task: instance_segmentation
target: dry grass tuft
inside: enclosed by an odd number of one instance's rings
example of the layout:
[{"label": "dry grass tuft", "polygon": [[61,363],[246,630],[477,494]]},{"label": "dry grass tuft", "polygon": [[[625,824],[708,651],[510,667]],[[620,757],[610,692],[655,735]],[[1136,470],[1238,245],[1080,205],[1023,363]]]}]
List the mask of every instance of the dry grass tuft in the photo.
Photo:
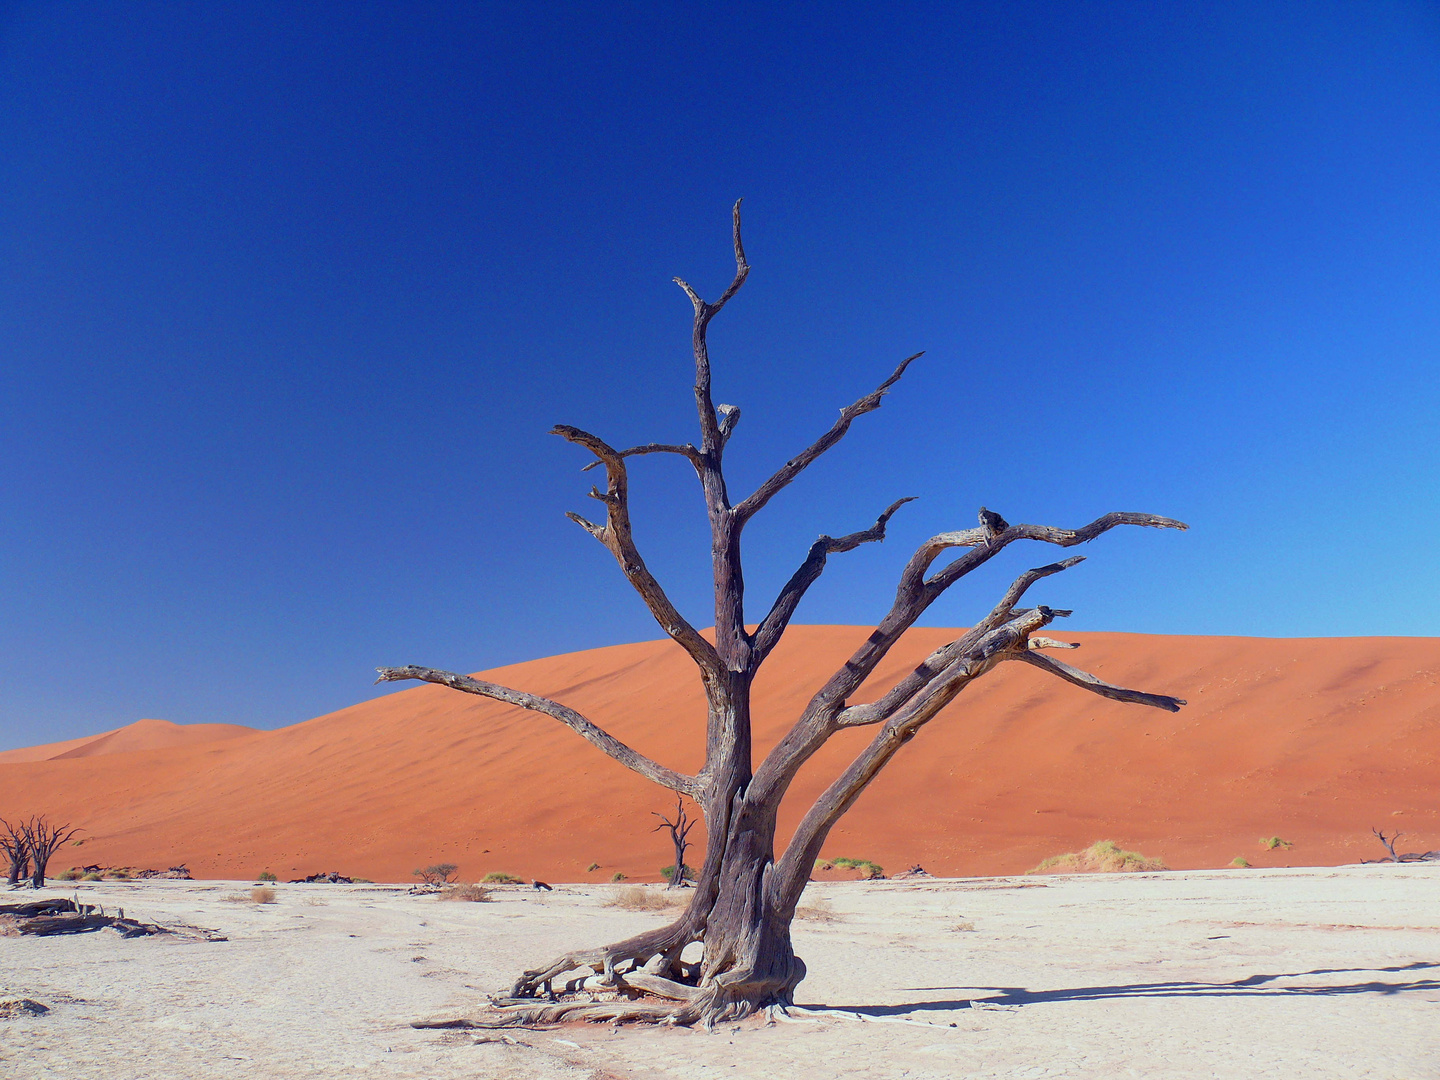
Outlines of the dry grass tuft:
[{"label": "dry grass tuft", "polygon": [[629,911],[656,911],[685,906],[689,897],[672,893],[666,890],[647,888],[643,886],[628,886],[617,890],[606,906],[616,907]]},{"label": "dry grass tuft", "polygon": [[276,903],[276,893],[273,888],[265,887],[255,887],[250,892],[250,901],[256,904],[271,904]]},{"label": "dry grass tuft", "polygon": [[1168,869],[1161,860],[1149,858],[1136,852],[1123,850],[1111,840],[1103,840],[1082,851],[1049,857],[1027,873],[1113,873],[1154,871]]},{"label": "dry grass tuft", "polygon": [[446,888],[439,893],[437,898],[444,901],[481,902],[491,902],[491,891],[478,884],[461,884]]},{"label": "dry grass tuft", "polygon": [[821,896],[810,902],[798,905],[794,912],[794,918],[798,920],[823,923],[830,923],[842,921],[843,917],[834,911],[829,900]]},{"label": "dry grass tuft", "polygon": [[952,932],[975,932],[976,928],[972,920],[961,920],[955,924],[950,928]]},{"label": "dry grass tuft", "polygon": [[524,880],[508,873],[499,871],[488,872],[483,879],[483,884],[512,885],[525,884]]}]

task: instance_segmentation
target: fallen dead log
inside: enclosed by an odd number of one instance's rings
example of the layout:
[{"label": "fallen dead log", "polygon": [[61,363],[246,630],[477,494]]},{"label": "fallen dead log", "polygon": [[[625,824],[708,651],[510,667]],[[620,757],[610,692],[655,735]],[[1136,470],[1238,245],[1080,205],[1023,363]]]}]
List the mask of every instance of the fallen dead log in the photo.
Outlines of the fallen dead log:
[{"label": "fallen dead log", "polygon": [[0,905],[0,914],[26,918],[45,915],[57,915],[67,912],[77,912],[77,906],[72,900],[64,898],[53,898],[44,900],[13,904]]}]

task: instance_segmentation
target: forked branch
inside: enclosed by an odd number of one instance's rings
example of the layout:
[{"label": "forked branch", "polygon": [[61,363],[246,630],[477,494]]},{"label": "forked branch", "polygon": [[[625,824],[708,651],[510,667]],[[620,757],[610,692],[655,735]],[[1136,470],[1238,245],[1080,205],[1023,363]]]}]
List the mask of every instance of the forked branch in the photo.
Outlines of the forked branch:
[{"label": "forked branch", "polygon": [[756,631],[751,664],[758,666],[779,641],[807,590],[823,572],[829,554],[847,552],[865,543],[884,541],[888,521],[899,508],[916,497],[905,497],[891,504],[870,528],[837,538],[823,535],[812,544],[805,561],[784,586],[771,609]]},{"label": "forked branch", "polygon": [[[737,200],[732,210],[733,228],[733,241],[736,263],[736,273],[730,285],[715,303],[708,303],[686,282],[678,277],[674,279],[690,299],[694,308],[692,339],[696,368],[695,395],[702,436],[702,451],[716,461],[730,430],[722,431],[722,422],[717,416],[711,393],[711,372],[706,335],[709,322],[739,290],[747,278],[750,268],[744,253],[741,232],[741,200]],[[728,423],[728,429],[733,429],[734,420]]]},{"label": "forked branch", "polygon": [[607,487],[604,493],[592,488],[591,496],[604,504],[607,510],[605,525],[598,525],[577,514],[567,514],[606,547],[616,559],[625,575],[645,603],[662,629],[688,652],[705,673],[712,677],[721,667],[715,650],[678,611],[646,566],[634,542],[628,507],[628,476],[623,454],[592,434],[568,425],[557,425],[551,432],[590,451],[607,470]]},{"label": "forked branch", "polygon": [[790,460],[733,510],[738,525],[742,526],[745,522],[767,504],[771,498],[795,479],[802,471],[843,438],[856,418],[880,408],[883,398],[891,387],[901,378],[910,363],[922,356],[924,352],[915,354],[902,361],[892,374],[874,391],[841,410],[840,417],[830,429],[803,452]]},{"label": "forked branch", "polygon": [[699,791],[699,782],[696,777],[680,773],[661,765],[625,744],[573,709],[543,697],[458,674],[410,665],[397,668],[378,668],[378,682],[414,680],[430,682],[551,716],[572,729],[609,756],[645,778],[674,791],[695,797]]}]

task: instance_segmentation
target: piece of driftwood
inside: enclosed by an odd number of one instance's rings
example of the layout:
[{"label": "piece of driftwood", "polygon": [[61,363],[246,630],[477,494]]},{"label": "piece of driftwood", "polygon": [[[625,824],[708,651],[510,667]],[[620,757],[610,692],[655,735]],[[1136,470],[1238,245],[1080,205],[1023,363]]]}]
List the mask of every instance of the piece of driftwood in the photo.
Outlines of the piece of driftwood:
[{"label": "piece of driftwood", "polygon": [[[1070,647],[1040,632],[1068,610],[1018,606],[1029,587],[1082,561],[1077,556],[1031,570],[1014,580],[988,615],[870,702],[858,695],[895,645],[950,588],[1016,543],[1037,542],[1070,549],[1120,527],[1185,529],[1184,523],[1147,513],[1111,512],[1075,529],[1012,522],[982,506],[976,527],[939,533],[920,545],[903,565],[890,611],[851,656],[809,700],[784,736],[757,762],[752,742],[751,703],[753,682],[831,557],[885,539],[889,520],[910,498],[896,499],[867,527],[838,536],[819,535],[768,608],[746,614],[741,540],[746,524],[811,465],[841,441],[856,420],[876,410],[920,353],[902,360],[880,385],[843,408],[832,426],[743,498],[732,499],[722,460],[741,416],[738,407],[714,403],[707,333],[711,321],[738,293],[749,274],[738,202],[733,210],[734,279],[714,303],[677,278],[693,309],[694,398],[699,422],[699,444],[649,443],[622,450],[579,428],[558,424],[552,432],[589,454],[605,478],[587,493],[603,508],[601,521],[567,515],[610,553],[659,625],[696,663],[706,702],[704,764],[691,775],[654,761],[564,703],[476,678],[417,665],[379,668],[379,681],[421,680],[550,716],[638,775],[695,801],[705,824],[706,850],[687,909],[676,921],[609,946],[568,953],[521,975],[484,1026],[587,1020],[651,1020],[708,1026],[792,1002],[806,967],[793,952],[789,925],[829,832],[894,756],[970,684],[1004,662],[1019,661],[1103,698],[1174,711],[1185,703],[1179,698],[1122,688],[1041,654],[1040,650]],[[696,472],[711,532],[712,630],[702,633],[674,605],[639,553],[630,518],[627,459],[652,453],[677,456]],[[832,738],[850,727],[874,726],[874,738],[808,809],[781,852],[775,849],[781,803],[799,772]],[[613,989],[636,971],[691,988],[667,1000],[596,1002],[583,986],[592,972]],[[682,952],[696,941],[704,945],[700,965],[682,963]],[[1013,440],[1006,453],[1024,454],[1026,439]],[[685,861],[677,842],[676,875]]]},{"label": "piece of driftwood", "polygon": [[353,883],[351,878],[341,875],[337,872],[316,873],[300,879],[292,879],[289,883],[293,884],[304,883],[340,883],[349,884]]}]

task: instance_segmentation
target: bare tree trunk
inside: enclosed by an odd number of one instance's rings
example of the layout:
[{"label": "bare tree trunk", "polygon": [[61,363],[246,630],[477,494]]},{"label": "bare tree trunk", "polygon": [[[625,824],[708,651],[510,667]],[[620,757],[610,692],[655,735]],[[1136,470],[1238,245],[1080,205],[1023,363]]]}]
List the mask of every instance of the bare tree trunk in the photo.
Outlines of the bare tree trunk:
[{"label": "bare tree trunk", "polygon": [[0,855],[4,856],[8,862],[8,870],[7,885],[14,886],[27,876],[30,863],[28,840],[22,823],[12,824],[0,818]]},{"label": "bare tree trunk", "polygon": [[[557,426],[553,432],[590,452],[606,473],[606,487],[589,493],[606,508],[604,524],[568,515],[609,550],[661,627],[697,664],[708,703],[705,764],[696,775],[683,775],[640,754],[564,704],[468,677],[421,667],[381,668],[379,681],[421,679],[550,715],[638,774],[697,802],[709,836],[689,906],[673,923],[596,950],[570,953],[520,976],[487,1025],[551,1022],[567,1018],[715,1023],[790,1003],[806,969],[791,947],[790,924],[801,893],[830,830],[896,753],[971,683],[1004,661],[1017,660],[1106,698],[1174,711],[1182,700],[1118,687],[1044,655],[1040,650],[1076,647],[1035,633],[1069,611],[1016,607],[1032,584],[1082,562],[1077,556],[1028,571],[1011,584],[987,618],[934,653],[873,703],[851,701],[899,639],[944,591],[1019,540],[1074,547],[1121,525],[1184,530],[1179,521],[1140,513],[1109,513],[1078,529],[1010,523],[982,506],[978,527],[937,534],[915,551],[902,571],[893,606],[868,639],[813,697],[792,727],[756,768],[752,759],[750,706],[752,682],[830,557],[885,538],[888,520],[909,498],[894,501],[869,528],[836,537],[821,534],[752,633],[745,622],[741,537],[746,522],[844,436],[855,419],[875,410],[919,354],[905,359],[878,388],[844,408],[831,428],[737,504],[731,504],[723,472],[723,452],[739,421],[739,408],[713,404],[707,325],[738,291],[748,276],[737,202],[734,211],[735,278],[713,305],[677,278],[695,310],[692,337],[700,444],[647,444],[620,451],[578,427]],[[647,568],[635,544],[629,515],[627,457],[658,453],[683,456],[698,474],[711,527],[715,630],[713,645],[680,614]],[[876,725],[875,737],[809,810],[778,860],[774,849],[778,810],[797,772],[834,734],[848,727]],[[678,879],[684,868],[683,835],[672,826]],[[700,963],[687,963],[682,954],[694,942],[704,943]],[[961,548],[968,550],[935,571],[942,554]]]},{"label": "bare tree trunk", "polygon": [[24,825],[32,872],[31,884],[35,888],[44,888],[48,863],[54,852],[79,830],[68,825],[51,825],[43,815],[32,819]]}]

